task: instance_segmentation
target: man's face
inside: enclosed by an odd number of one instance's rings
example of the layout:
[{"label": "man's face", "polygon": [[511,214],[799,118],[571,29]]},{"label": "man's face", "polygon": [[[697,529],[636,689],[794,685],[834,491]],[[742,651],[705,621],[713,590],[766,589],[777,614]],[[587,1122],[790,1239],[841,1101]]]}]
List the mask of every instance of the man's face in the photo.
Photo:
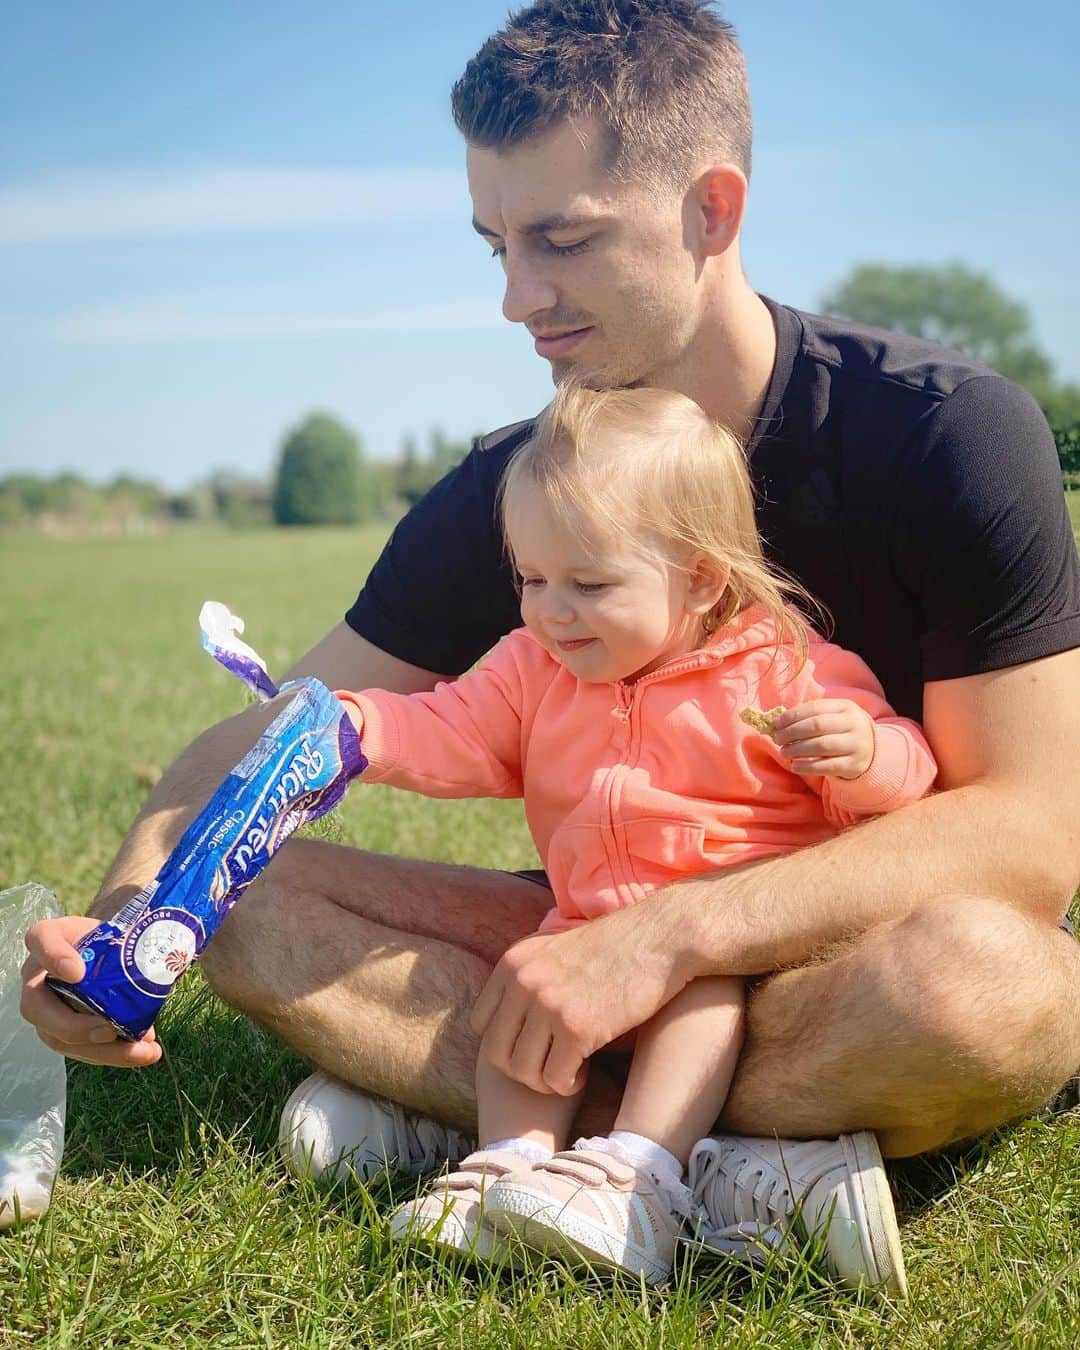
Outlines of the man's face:
[{"label": "man's face", "polygon": [[502,312],[509,320],[527,325],[539,355],[551,361],[555,382],[572,373],[594,387],[668,383],[663,376],[683,361],[700,319],[696,259],[686,243],[682,200],[659,199],[644,186],[617,182],[602,165],[602,133],[595,123],[562,123],[551,132],[504,153],[469,147],[467,165],[475,228],[500,258],[507,280]]}]

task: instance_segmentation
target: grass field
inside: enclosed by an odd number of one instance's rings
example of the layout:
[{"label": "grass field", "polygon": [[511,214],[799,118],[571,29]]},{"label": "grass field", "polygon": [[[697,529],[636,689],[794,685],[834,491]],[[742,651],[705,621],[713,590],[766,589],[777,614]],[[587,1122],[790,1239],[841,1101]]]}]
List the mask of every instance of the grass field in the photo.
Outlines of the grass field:
[{"label": "grass field", "polygon": [[[52,1209],[44,1221],[0,1236],[0,1346],[347,1346],[637,1347],[690,1346],[1072,1347],[1080,1341],[1080,1114],[1026,1123],[957,1155],[916,1161],[895,1170],[913,1298],[899,1309],[838,1293],[797,1259],[761,1278],[721,1264],[684,1267],[664,1294],[575,1282],[550,1267],[513,1281],[391,1250],[382,1229],[393,1185],[331,1198],[287,1178],[273,1151],[277,1112],[306,1067],[276,1042],[213,999],[195,974],[182,988],[159,1023],[167,1059],[153,1069],[131,1074],[71,1066],[67,1154]],[[278,673],[339,618],[382,542],[377,533],[332,531],[61,542],[0,534],[3,784],[0,788],[0,887],[33,878],[53,888],[68,910],[84,910],[154,774],[205,726],[242,706],[242,692],[199,649],[196,616],[204,598],[224,599],[248,620],[248,636]],[[376,849],[507,868],[533,865],[535,858],[517,803],[432,803],[378,787],[352,795],[339,815],[345,840]],[[1074,523],[1080,525],[1080,493],[1073,493]]]}]

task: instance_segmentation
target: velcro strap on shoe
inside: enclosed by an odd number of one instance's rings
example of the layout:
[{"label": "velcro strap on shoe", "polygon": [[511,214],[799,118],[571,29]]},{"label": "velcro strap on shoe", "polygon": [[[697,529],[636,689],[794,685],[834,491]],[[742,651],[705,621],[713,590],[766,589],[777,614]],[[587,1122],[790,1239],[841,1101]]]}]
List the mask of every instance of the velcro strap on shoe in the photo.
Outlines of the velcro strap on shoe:
[{"label": "velcro strap on shoe", "polygon": [[619,1186],[627,1186],[634,1182],[636,1174],[633,1168],[614,1155],[596,1150],[570,1150],[554,1154],[544,1165],[544,1169],[579,1181],[584,1185],[595,1187],[609,1182]]},{"label": "velcro strap on shoe", "polygon": [[465,1174],[467,1184],[474,1184],[478,1178],[488,1177],[501,1178],[521,1167],[527,1166],[524,1159],[508,1158],[506,1153],[498,1151],[491,1152],[480,1150],[462,1159],[455,1170],[448,1175],[448,1184],[452,1185],[454,1178]]}]

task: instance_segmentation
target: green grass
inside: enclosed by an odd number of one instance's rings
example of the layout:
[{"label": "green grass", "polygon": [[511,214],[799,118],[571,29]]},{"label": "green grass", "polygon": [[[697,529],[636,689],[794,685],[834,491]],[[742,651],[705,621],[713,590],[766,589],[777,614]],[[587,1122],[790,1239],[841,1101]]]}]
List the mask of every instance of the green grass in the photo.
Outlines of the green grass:
[{"label": "green grass", "polygon": [[[1071,1347],[1080,1341],[1080,1115],[1026,1123],[955,1156],[918,1160],[895,1170],[913,1299],[898,1310],[841,1293],[820,1280],[806,1260],[792,1259],[764,1279],[721,1264],[682,1268],[674,1289],[661,1293],[575,1281],[549,1267],[514,1281],[405,1253],[386,1243],[383,1220],[403,1182],[331,1198],[287,1178],[273,1152],[277,1113],[305,1066],[277,1042],[212,998],[196,973],[178,992],[158,1024],[168,1053],[162,1065],[134,1074],[71,1066],[68,1147],[52,1210],[41,1222],[0,1236],[0,1346],[132,1346],[658,1347],[683,1346]],[[382,542],[377,532],[328,531],[239,535],[182,534],[143,540],[59,542],[0,535],[0,637],[5,677],[0,712],[4,775],[0,798],[0,887],[33,878],[53,888],[69,910],[83,910],[145,794],[146,768],[166,765],[203,727],[242,706],[242,692],[199,649],[196,619],[203,598],[222,598],[248,620],[248,637],[278,673],[341,616]],[[536,860],[517,803],[435,803],[378,788],[352,794],[340,814],[345,841],[393,852],[505,867],[529,866]],[[1069,502],[1080,526],[1080,493]]]}]

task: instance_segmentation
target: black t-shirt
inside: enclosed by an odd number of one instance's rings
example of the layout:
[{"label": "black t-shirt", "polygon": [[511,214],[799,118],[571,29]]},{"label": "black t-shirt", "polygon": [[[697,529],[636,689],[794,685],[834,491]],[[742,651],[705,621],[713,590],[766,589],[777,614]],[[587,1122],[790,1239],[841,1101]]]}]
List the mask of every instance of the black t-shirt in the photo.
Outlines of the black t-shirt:
[{"label": "black t-shirt", "polygon": [[[921,717],[923,684],[1002,668],[1080,646],[1080,571],[1052,436],[1038,406],[1024,390],[958,353],[913,338],[801,312],[766,300],[777,328],[778,357],[748,454],[758,502],[758,523],[770,558],[826,604],[835,621],[834,640],[867,660],[899,713]],[[427,494],[396,528],[346,619],[352,628],[381,649],[413,665],[448,675],[460,674],[521,620],[511,572],[503,554],[494,496],[506,462],[533,426],[529,420],[482,437],[465,460]]]}]

